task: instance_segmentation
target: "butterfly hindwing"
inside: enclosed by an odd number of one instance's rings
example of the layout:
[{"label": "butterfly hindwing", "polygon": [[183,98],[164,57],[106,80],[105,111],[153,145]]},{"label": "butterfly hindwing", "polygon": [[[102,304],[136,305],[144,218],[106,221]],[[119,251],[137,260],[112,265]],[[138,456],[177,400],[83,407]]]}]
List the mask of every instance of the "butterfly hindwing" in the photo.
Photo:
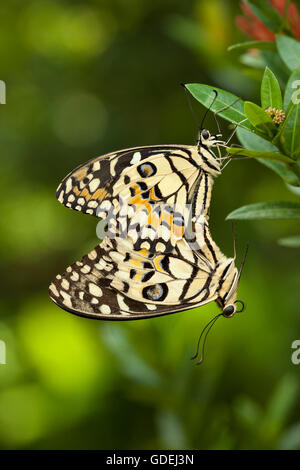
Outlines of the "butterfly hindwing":
[{"label": "butterfly hindwing", "polygon": [[167,314],[190,309],[216,299],[217,293],[218,279],[215,275],[215,266],[193,253],[184,241],[179,242],[175,249],[170,254],[162,253],[152,254],[143,249],[138,252],[131,249],[131,243],[127,240],[105,240],[80,261],[75,263],[68,268],[63,275],[58,275],[51,285],[49,290],[50,296],[59,306],[74,313],[90,317],[123,320],[145,318]]}]

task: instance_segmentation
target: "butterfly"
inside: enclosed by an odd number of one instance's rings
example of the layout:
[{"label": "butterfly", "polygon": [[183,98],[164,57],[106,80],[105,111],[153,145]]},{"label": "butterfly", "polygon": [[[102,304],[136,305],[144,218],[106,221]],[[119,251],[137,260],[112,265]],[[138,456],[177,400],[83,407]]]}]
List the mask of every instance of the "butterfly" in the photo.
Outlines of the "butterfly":
[{"label": "butterfly", "polygon": [[213,178],[221,173],[221,158],[217,158],[211,148],[225,145],[221,139],[221,134],[211,134],[207,129],[201,129],[197,145],[193,146],[181,145],[162,145],[139,147],[122,150],[95,158],[80,166],[64,178],[57,190],[57,199],[65,206],[78,211],[105,219],[108,223],[111,237],[125,232],[132,239],[134,251],[144,248],[153,252],[164,252],[169,250],[184,236],[185,228],[183,210],[197,199],[197,203],[200,208],[200,214],[208,220]]},{"label": "butterfly", "polygon": [[189,242],[184,238],[180,239],[169,253],[152,253],[145,249],[134,250],[130,239],[119,237],[112,239],[107,237],[88,254],[67,268],[63,275],[57,275],[49,289],[51,299],[60,307],[75,314],[98,319],[117,320],[141,319],[173,313],[194,308],[215,300],[221,308],[223,316],[230,317],[236,312],[236,295],[240,274],[235,266],[235,257],[229,258],[222,254],[216,243],[212,240],[206,220],[201,222],[194,222],[195,236],[192,249]]}]

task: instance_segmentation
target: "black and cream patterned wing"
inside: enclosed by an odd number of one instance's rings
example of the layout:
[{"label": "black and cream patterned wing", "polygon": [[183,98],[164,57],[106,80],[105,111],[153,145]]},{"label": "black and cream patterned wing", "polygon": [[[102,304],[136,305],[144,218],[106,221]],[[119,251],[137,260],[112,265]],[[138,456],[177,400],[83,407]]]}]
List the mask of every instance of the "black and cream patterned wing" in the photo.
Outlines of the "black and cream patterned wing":
[{"label": "black and cream patterned wing", "polygon": [[[168,145],[160,146],[138,147],[121,151],[96,158],[81,166],[67,176],[58,187],[57,194],[58,200],[67,207],[86,213],[100,217],[108,220],[110,233],[116,235],[127,233],[134,243],[134,249],[146,248],[152,251],[165,251],[168,243],[174,246],[177,240],[183,237],[185,221],[183,213],[187,205],[191,202],[194,189],[204,174],[201,168],[199,157],[196,147]],[[212,181],[211,176],[206,175],[208,200],[210,196]]]},{"label": "black and cream patterned wing", "polygon": [[217,291],[219,279],[216,275],[217,266],[197,254],[192,252],[184,240],[179,241],[171,253],[152,254],[144,249],[134,251],[130,242],[122,239],[114,240],[106,239],[80,261],[68,267],[64,274],[58,275],[50,286],[49,291],[51,299],[62,308],[76,314],[95,318],[113,320],[123,320],[147,318],[190,309],[217,299],[218,295]]}]

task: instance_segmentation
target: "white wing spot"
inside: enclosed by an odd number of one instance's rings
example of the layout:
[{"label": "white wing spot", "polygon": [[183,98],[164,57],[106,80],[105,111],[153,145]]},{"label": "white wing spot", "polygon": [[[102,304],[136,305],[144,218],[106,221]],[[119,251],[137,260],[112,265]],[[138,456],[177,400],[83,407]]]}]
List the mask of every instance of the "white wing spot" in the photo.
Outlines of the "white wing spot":
[{"label": "white wing spot", "polygon": [[98,263],[93,266],[98,270],[103,270],[104,266],[102,264]]},{"label": "white wing spot", "polygon": [[61,283],[62,288],[66,290],[68,290],[70,286],[69,282],[65,279],[63,279]]},{"label": "white wing spot", "polygon": [[64,300],[63,301],[64,304],[69,307],[72,307],[71,296],[64,291],[60,291],[60,293]]},{"label": "white wing spot", "polygon": [[97,161],[93,164],[93,171],[96,171],[100,169],[100,163],[101,162]]},{"label": "white wing spot", "polygon": [[55,285],[52,283],[49,288],[54,294],[56,297],[59,297],[59,293]]},{"label": "white wing spot", "polygon": [[117,300],[121,310],[123,310],[127,312],[129,312],[129,308],[126,303],[125,304],[124,297],[122,295],[118,294],[117,295]]},{"label": "white wing spot", "polygon": [[89,283],[89,290],[90,294],[96,297],[101,297],[102,295],[102,291],[100,287],[93,283]]},{"label": "white wing spot", "polygon": [[70,279],[73,281],[77,281],[79,280],[79,276],[78,272],[74,271],[73,270],[72,276],[71,274]]},{"label": "white wing spot", "polygon": [[154,304],[145,304],[148,310],[156,310],[157,308],[158,307]]},{"label": "white wing spot", "polygon": [[131,158],[130,164],[134,165],[138,163],[141,159],[141,153],[139,152],[135,152],[133,155],[132,160]]},{"label": "white wing spot", "polygon": [[64,191],[62,190],[59,195],[58,200],[58,201],[62,203],[63,201]]},{"label": "white wing spot", "polygon": [[96,178],[92,180],[89,185],[90,190],[93,194],[96,191],[100,183],[100,180],[97,178]]},{"label": "white wing spot", "polygon": [[163,252],[165,249],[165,245],[163,243],[159,242],[158,242],[156,246],[156,251],[161,252],[159,251]]},{"label": "white wing spot", "polygon": [[96,208],[98,206],[98,202],[94,200],[88,202],[88,207]]},{"label": "white wing spot", "polygon": [[97,258],[97,254],[96,250],[94,250],[88,254],[88,257],[92,260],[96,259]]},{"label": "white wing spot", "polygon": [[69,193],[72,187],[72,179],[70,178],[68,178],[67,182],[66,180],[66,185],[65,192],[68,193]]},{"label": "white wing spot", "polygon": [[101,313],[105,314],[109,314],[111,313],[111,309],[108,305],[104,304],[102,305],[101,305],[100,309]]},{"label": "white wing spot", "polygon": [[85,274],[89,273],[91,271],[91,267],[90,266],[86,264],[87,265],[85,265],[81,268],[81,272]]}]

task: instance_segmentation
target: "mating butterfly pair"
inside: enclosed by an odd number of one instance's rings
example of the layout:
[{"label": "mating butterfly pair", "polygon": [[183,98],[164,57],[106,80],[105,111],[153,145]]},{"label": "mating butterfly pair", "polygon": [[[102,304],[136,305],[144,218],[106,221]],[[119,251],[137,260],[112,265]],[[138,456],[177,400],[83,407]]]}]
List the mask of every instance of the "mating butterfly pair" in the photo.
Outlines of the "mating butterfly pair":
[{"label": "mating butterfly pair", "polygon": [[[214,154],[212,147],[225,145],[220,134],[212,135],[207,129],[202,129],[196,146],[170,145],[140,147],[123,150],[96,158],[77,168],[64,179],[57,190],[57,198],[66,207],[106,219],[109,226],[102,242],[81,260],[68,267],[62,275],[57,275],[49,289],[51,299],[63,309],[82,316],[108,320],[126,320],[148,318],[191,309],[215,300],[222,309],[221,316],[230,317],[236,312],[236,296],[240,275],[235,265],[235,257],[227,258],[220,250],[210,235],[208,220],[213,178],[221,173],[221,159]],[[184,207],[190,207],[188,228],[183,212]]]}]

